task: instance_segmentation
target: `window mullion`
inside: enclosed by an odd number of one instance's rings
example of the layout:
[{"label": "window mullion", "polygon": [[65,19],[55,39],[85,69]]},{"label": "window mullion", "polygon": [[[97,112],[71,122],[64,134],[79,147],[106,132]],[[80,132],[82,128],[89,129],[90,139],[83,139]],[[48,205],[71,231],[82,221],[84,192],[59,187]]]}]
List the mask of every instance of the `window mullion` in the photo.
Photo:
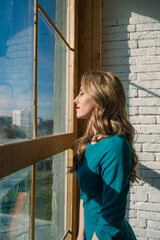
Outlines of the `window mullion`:
[{"label": "window mullion", "polygon": [[41,12],[53,28],[58,35],[68,48],[72,51],[74,51],[74,50],[68,43],[61,33],[53,22],[50,18],[46,13],[42,6],[39,4],[38,3],[38,7]]},{"label": "window mullion", "polygon": [[[33,81],[34,85],[33,87],[34,95],[34,104],[33,123],[33,137],[36,138],[37,138],[37,76],[38,68],[37,70],[38,63],[37,65],[38,59],[38,0],[34,0],[34,71]],[[31,240],[34,240],[35,238],[35,171],[35,164],[32,165],[31,182]]]}]

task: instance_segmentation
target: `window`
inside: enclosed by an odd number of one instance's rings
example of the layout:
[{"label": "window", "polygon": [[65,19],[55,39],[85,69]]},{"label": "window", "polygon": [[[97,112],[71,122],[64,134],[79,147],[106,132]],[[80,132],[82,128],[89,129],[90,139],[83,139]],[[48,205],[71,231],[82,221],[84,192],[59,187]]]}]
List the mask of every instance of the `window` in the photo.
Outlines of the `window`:
[{"label": "window", "polygon": [[32,121],[33,117],[33,38],[34,24],[33,20],[34,14],[34,10],[33,1],[29,0],[24,2],[14,1],[7,1],[1,1],[0,18],[1,21],[0,30],[1,37],[0,42],[1,47],[0,56],[0,97],[1,95],[0,104],[0,142],[7,142],[11,140],[16,139],[32,138],[33,134],[33,125]]},{"label": "window", "polygon": [[16,0],[12,1],[6,0],[1,3],[0,16],[1,23],[0,30],[1,37],[0,42],[2,49],[0,53],[0,164],[1,168],[0,191],[0,221],[1,225],[0,232],[0,238],[20,239],[21,238],[41,240],[45,238],[58,240],[67,237],[71,239],[71,235],[73,218],[72,204],[73,198],[73,176],[67,176],[67,167],[72,160],[73,153],[72,148],[74,137],[73,107],[74,65],[75,60],[74,37],[74,0],[34,0],[20,1]]}]

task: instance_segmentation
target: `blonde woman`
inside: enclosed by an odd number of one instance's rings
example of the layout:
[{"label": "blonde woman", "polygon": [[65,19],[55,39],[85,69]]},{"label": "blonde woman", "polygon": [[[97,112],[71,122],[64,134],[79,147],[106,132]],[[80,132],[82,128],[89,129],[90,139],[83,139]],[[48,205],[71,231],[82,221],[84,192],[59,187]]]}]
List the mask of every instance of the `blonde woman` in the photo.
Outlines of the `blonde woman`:
[{"label": "blonde woman", "polygon": [[70,172],[76,171],[80,186],[80,199],[79,230],[77,240],[137,240],[131,227],[125,219],[127,196],[129,190],[130,182],[135,182],[137,177],[135,168],[138,160],[133,146],[134,130],[127,118],[126,107],[126,99],[123,86],[119,78],[111,73],[107,72],[88,72],[82,76],[81,82],[81,86],[79,94],[74,101],[76,105],[76,114],[78,119],[87,119],[87,125],[84,135],[76,142],[77,153],[74,157],[74,162]]}]

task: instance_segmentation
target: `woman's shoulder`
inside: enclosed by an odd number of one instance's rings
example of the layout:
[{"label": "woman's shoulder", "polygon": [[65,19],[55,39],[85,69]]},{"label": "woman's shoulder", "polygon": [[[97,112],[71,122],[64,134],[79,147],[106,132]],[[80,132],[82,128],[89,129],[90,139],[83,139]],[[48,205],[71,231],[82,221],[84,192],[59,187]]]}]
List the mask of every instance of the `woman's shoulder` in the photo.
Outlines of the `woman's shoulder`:
[{"label": "woman's shoulder", "polygon": [[113,135],[115,136],[110,136],[106,138],[105,137],[102,143],[103,147],[103,149],[104,149],[108,152],[121,153],[125,151],[129,151],[129,152],[131,151],[130,146],[128,142],[128,141],[124,135]]},{"label": "woman's shoulder", "polygon": [[110,146],[114,146],[117,145],[115,146],[120,145],[122,145],[126,143],[128,144],[128,141],[124,135],[113,135],[115,136],[110,136],[106,137],[99,141],[102,141],[102,144]]},{"label": "woman's shoulder", "polygon": [[[117,136],[112,136],[107,138],[104,142],[103,154],[103,158],[101,160],[102,165],[104,163],[108,165],[112,162],[112,163],[120,165],[123,165],[123,162],[127,159],[131,159],[125,162],[128,162],[128,166],[127,164],[126,166],[130,167],[130,162],[132,158],[132,151],[128,142],[128,141],[124,135],[115,135]],[[107,158],[107,162],[106,160]]]},{"label": "woman's shoulder", "polygon": [[110,136],[102,138],[102,139],[95,144],[88,143],[88,147],[92,150],[98,151],[100,154],[101,150],[105,155],[105,151],[107,154],[108,150],[110,152],[116,152],[118,153],[124,151],[126,149],[130,150],[130,147],[128,141],[124,135],[113,135],[115,136]]}]

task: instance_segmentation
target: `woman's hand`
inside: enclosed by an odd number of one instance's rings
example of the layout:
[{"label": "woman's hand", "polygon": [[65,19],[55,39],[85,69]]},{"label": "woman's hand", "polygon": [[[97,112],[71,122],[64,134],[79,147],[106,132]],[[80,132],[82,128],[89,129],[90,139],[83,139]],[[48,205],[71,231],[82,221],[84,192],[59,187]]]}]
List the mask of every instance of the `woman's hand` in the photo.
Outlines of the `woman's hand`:
[{"label": "woman's hand", "polygon": [[95,232],[92,238],[92,240],[99,240],[96,235]]},{"label": "woman's hand", "polygon": [[78,236],[77,239],[78,240],[86,240],[85,236],[80,236],[82,237]]}]

